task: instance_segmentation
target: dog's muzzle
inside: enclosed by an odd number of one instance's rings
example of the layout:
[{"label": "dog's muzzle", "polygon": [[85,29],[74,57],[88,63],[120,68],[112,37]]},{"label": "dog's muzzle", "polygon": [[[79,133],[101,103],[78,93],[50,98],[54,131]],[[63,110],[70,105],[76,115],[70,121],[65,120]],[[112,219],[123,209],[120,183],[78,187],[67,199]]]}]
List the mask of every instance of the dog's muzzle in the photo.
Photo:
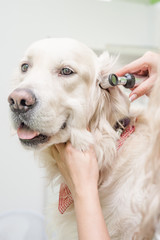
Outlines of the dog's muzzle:
[{"label": "dog's muzzle", "polygon": [[35,106],[36,102],[36,98],[33,92],[29,89],[21,88],[23,89],[17,88],[9,95],[8,100],[10,107],[12,111],[18,113],[18,114],[22,113],[26,113],[29,110]]},{"label": "dog's muzzle", "polygon": [[37,100],[34,93],[29,89],[23,88],[17,88],[9,95],[8,99],[9,105],[10,103],[10,108],[13,114],[13,119],[17,126],[17,133],[20,140],[23,144],[27,146],[34,147],[40,144],[42,144],[48,141],[50,137],[30,128],[29,126],[30,118],[32,114],[32,108],[33,110],[37,103]]},{"label": "dog's muzzle", "polygon": [[[17,136],[18,134],[19,139],[23,145],[31,147],[36,147],[40,144],[43,144],[49,141],[51,137],[37,130],[36,126],[31,123],[35,121],[33,117],[34,116],[36,111],[35,108],[38,102],[38,101],[35,95],[32,91],[33,90],[22,88],[17,88],[9,95],[8,100],[12,114],[12,116],[13,122],[17,131]],[[61,126],[59,130],[62,130],[66,128],[67,124],[68,117],[67,115],[66,119]]]}]

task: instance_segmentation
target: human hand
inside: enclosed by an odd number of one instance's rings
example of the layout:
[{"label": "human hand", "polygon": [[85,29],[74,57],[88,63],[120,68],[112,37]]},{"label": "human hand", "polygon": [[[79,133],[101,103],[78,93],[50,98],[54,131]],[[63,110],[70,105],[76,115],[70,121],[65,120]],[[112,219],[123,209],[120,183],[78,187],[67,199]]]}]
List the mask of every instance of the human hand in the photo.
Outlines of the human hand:
[{"label": "human hand", "polygon": [[70,142],[65,143],[67,144],[61,143],[56,145],[56,146],[52,148],[52,153],[57,163],[59,169],[62,175],[65,179],[70,190],[72,194],[73,199],[86,195],[91,191],[97,191],[98,180],[99,174],[98,165],[94,149],[91,147],[86,151],[81,151],[76,149],[72,146]]},{"label": "human hand", "polygon": [[105,221],[103,216],[99,198],[97,184],[98,186],[98,180],[99,174],[98,165],[95,153],[93,146],[92,146],[86,151],[80,151],[76,149],[72,146],[70,142],[65,143],[67,144],[62,143],[52,147],[52,151],[53,155],[57,162],[58,167],[61,173],[65,179],[70,190],[72,194],[72,198],[74,199],[74,206],[75,210],[78,233],[78,240],[90,240],[103,239],[110,240]]},{"label": "human hand", "polygon": [[130,101],[133,101],[140,97],[140,96],[145,95],[149,96],[149,95],[158,76],[158,69],[160,65],[160,55],[156,53],[152,52],[147,52],[140,58],[127,65],[121,69],[116,73],[118,76],[122,76],[127,73],[131,73],[134,75],[140,76],[141,77],[145,77],[145,80],[139,85],[131,89],[131,92],[129,96]]}]

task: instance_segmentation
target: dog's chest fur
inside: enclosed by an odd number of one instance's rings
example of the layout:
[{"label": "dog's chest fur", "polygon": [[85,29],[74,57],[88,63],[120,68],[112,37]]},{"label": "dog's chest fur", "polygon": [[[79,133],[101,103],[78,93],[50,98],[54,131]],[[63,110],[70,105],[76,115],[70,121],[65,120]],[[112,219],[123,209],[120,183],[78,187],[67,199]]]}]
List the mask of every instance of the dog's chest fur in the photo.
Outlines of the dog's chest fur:
[{"label": "dog's chest fur", "polygon": [[[144,170],[145,160],[144,156],[140,154],[146,151],[146,147],[149,142],[147,131],[147,126],[142,127],[137,124],[136,128],[135,133],[128,138],[123,145],[118,151],[113,161],[113,169],[108,172],[107,170],[107,175],[103,173],[104,174],[104,178],[99,190],[99,195],[103,213],[110,235],[111,239],[119,240],[120,239],[126,240],[131,239],[131,235],[133,236],[138,230],[139,223],[141,222],[142,216],[140,209],[143,209],[143,205],[145,205],[145,201],[147,194],[143,189],[143,182],[145,174]],[[74,212],[74,204],[62,216],[58,211],[58,204],[56,201],[53,212],[57,213],[54,215],[50,214],[49,221],[52,226],[52,231],[58,230],[57,235],[57,240],[66,239],[66,240],[73,239],[78,239],[76,225],[76,220]],[[141,128],[146,131],[145,135],[140,134]],[[51,209],[53,209],[53,200],[51,200]],[[126,156],[126,152],[130,152],[130,154]],[[142,141],[144,144],[140,144]]]}]

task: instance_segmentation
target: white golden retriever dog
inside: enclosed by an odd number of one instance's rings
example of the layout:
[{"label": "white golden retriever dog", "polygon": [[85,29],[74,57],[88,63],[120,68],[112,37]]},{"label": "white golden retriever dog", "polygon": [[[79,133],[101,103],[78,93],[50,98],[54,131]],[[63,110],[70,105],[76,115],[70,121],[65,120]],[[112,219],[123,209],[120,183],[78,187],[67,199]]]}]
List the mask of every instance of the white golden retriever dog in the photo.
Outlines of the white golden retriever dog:
[{"label": "white golden retriever dog", "polygon": [[[8,99],[10,104],[11,113],[14,125],[21,143],[29,148],[32,148],[39,152],[52,182],[59,176],[59,183],[64,183],[64,179],[60,175],[55,161],[51,153],[51,147],[58,143],[70,140],[73,146],[81,150],[87,149],[90,144],[94,145],[97,157],[100,172],[99,185],[99,194],[103,213],[111,238],[115,240],[144,239],[152,239],[159,219],[160,209],[160,150],[159,146],[160,134],[160,112],[159,108],[160,96],[159,92],[160,86],[160,82],[158,78],[152,93],[148,106],[147,111],[130,111],[129,100],[119,87],[110,87],[105,90],[100,87],[101,83],[107,81],[107,77],[113,67],[114,61],[106,52],[99,57],[89,48],[76,40],[63,38],[61,39],[56,38],[54,39],[45,39],[32,44],[26,52],[20,64],[14,80],[15,86]],[[74,211],[74,204],[71,204],[63,215],[58,212],[58,201],[54,212],[51,205],[49,212],[49,226],[50,232],[56,232],[56,236],[58,240],[66,239],[64,240],[78,239]],[[116,130],[126,131],[130,127],[134,129],[124,142],[120,148],[116,145],[120,144],[119,137]],[[90,132],[86,130],[89,126]]]}]

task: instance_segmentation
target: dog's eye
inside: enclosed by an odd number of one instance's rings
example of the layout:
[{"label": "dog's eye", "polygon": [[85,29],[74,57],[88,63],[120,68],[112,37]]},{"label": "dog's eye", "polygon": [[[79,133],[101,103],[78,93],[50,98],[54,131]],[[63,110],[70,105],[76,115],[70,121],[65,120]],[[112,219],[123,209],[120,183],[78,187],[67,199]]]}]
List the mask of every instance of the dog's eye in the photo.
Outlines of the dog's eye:
[{"label": "dog's eye", "polygon": [[27,72],[27,71],[29,67],[30,66],[26,63],[25,63],[21,65],[21,68],[22,72]]},{"label": "dog's eye", "polygon": [[71,68],[65,67],[67,68],[62,68],[60,72],[61,75],[70,75],[74,73],[73,70],[69,69]]}]

